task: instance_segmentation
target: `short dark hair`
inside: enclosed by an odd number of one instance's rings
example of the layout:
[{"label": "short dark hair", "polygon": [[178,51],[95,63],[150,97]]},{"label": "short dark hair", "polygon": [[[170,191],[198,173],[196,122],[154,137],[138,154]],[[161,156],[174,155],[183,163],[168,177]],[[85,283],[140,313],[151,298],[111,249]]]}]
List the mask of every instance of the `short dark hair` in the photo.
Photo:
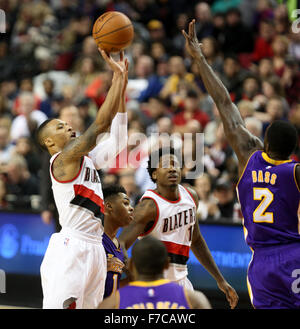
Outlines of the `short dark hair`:
[{"label": "short dark hair", "polygon": [[116,196],[120,193],[122,193],[126,194],[126,191],[124,187],[118,184],[112,184],[114,185],[109,185],[105,186],[102,188],[104,200],[108,200],[106,199]]},{"label": "short dark hair", "polygon": [[135,266],[138,273],[145,275],[155,275],[163,273],[164,268],[167,260],[168,255],[167,250],[164,244],[159,240],[151,236],[147,236],[133,245],[132,252],[132,260]]},{"label": "short dark hair", "polygon": [[268,126],[266,132],[265,139],[268,144],[270,152],[274,153],[278,156],[283,159],[287,159],[294,151],[298,144],[298,133],[294,125],[287,121],[280,120],[276,120]]},{"label": "short dark hair", "polygon": [[153,172],[158,168],[158,164],[160,160],[161,157],[165,155],[172,155],[178,158],[178,154],[176,154],[176,150],[174,148],[170,147],[162,147],[152,152],[149,156],[147,169],[151,179],[154,183],[157,181],[152,178],[152,176]]},{"label": "short dark hair", "polygon": [[53,120],[54,120],[54,118],[50,118],[50,119],[45,120],[37,129],[35,133],[35,139],[37,142],[40,148],[45,151],[49,151],[48,150],[42,139],[42,134],[47,125]]}]

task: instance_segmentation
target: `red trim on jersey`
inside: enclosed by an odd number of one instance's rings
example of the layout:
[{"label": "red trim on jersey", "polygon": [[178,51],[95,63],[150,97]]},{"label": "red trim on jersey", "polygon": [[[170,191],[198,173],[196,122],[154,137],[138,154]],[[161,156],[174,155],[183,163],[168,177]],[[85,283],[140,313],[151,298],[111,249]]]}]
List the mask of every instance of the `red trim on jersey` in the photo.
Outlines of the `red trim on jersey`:
[{"label": "red trim on jersey", "polygon": [[83,165],[84,161],[84,156],[81,163],[80,168],[76,176],[72,179],[64,181],[60,180],[59,180],[54,176],[52,167],[54,162],[60,153],[54,158],[53,162],[52,160],[51,168],[50,166],[51,173],[53,177],[57,182],[62,183],[69,183],[73,181],[80,175]]},{"label": "red trim on jersey", "polygon": [[188,192],[195,204],[197,210],[197,205],[195,200],[192,194],[187,188],[183,186],[187,192]]},{"label": "red trim on jersey", "polygon": [[153,200],[156,206],[157,214],[156,213],[156,218],[151,228],[147,231],[139,235],[141,236],[145,236],[151,233],[154,229],[158,221],[159,217],[159,208],[157,203],[156,200],[151,197],[147,196],[146,196],[142,198],[141,201],[145,199],[149,199]]},{"label": "red trim on jersey", "polygon": [[188,257],[189,257],[189,251],[190,247],[189,246],[173,243],[175,242],[162,241],[165,245],[169,254],[170,253],[181,255]]},{"label": "red trim on jersey", "polygon": [[176,201],[175,199],[175,201],[169,200],[165,198],[156,192],[156,191],[150,189],[147,191],[150,191],[154,193],[164,200],[170,203],[177,203],[181,201],[181,195],[179,190],[178,189],[179,197]]},{"label": "red trim on jersey", "polygon": [[74,187],[74,191],[76,196],[79,195],[88,199],[89,199],[98,205],[103,213],[104,213],[104,204],[102,198],[97,195],[96,195],[94,191],[88,188],[83,185],[77,184],[75,184]]}]

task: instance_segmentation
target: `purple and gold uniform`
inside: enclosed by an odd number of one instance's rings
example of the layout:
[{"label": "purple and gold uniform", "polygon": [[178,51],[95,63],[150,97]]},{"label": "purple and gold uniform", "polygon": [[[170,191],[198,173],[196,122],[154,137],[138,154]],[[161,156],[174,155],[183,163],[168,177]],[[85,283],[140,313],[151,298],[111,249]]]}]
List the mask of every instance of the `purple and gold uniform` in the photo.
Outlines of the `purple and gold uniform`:
[{"label": "purple and gold uniform", "polygon": [[189,302],[187,298],[183,287],[175,283],[165,279],[161,279],[149,282],[141,281],[135,281],[124,287],[119,290],[120,299],[119,302],[119,309],[190,309],[191,307]]},{"label": "purple and gold uniform", "polygon": [[[103,234],[102,239],[102,243],[106,253],[108,259],[109,258],[116,257],[122,261],[124,264],[124,255],[122,250],[121,247],[117,248],[113,241],[104,233]],[[105,285],[104,298],[105,298],[111,295],[113,291],[115,291],[120,288],[119,287],[120,280],[121,276],[121,273],[117,272],[109,271],[107,274]]]},{"label": "purple and gold uniform", "polygon": [[281,161],[273,160],[263,151],[255,151],[250,157],[245,167],[237,186],[238,195],[244,219],[244,231],[246,242],[254,253],[248,269],[247,285],[252,303],[255,308],[300,308],[300,294],[292,291],[292,284],[295,279],[291,273],[296,269],[300,269],[300,226],[297,213],[300,199],[300,193],[295,178],[295,170],[298,163],[292,160]]}]

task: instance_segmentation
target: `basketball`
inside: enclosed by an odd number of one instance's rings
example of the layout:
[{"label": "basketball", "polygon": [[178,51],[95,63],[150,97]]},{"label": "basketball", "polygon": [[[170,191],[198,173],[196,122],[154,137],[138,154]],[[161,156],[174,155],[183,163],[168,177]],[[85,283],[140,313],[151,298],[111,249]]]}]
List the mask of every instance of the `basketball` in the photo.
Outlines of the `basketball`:
[{"label": "basketball", "polygon": [[105,13],[99,17],[96,21],[93,26],[93,37],[98,47],[104,50],[108,53],[114,53],[119,52],[124,49],[130,45],[133,39],[134,35],[134,31],[133,26],[131,20],[127,16],[122,13],[115,11],[111,11]]}]

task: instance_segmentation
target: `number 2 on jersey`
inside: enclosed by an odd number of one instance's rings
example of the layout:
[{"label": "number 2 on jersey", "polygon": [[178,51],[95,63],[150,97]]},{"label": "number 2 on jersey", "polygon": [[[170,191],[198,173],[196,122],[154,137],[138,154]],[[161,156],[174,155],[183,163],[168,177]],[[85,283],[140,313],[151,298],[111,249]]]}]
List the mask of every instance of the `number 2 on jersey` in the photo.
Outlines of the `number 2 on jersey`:
[{"label": "number 2 on jersey", "polygon": [[264,223],[262,222],[269,223],[274,223],[273,212],[268,212],[266,211],[274,199],[274,196],[272,192],[267,188],[253,188],[253,196],[254,200],[261,200],[260,204],[257,207],[253,213],[253,221],[257,223]]}]

